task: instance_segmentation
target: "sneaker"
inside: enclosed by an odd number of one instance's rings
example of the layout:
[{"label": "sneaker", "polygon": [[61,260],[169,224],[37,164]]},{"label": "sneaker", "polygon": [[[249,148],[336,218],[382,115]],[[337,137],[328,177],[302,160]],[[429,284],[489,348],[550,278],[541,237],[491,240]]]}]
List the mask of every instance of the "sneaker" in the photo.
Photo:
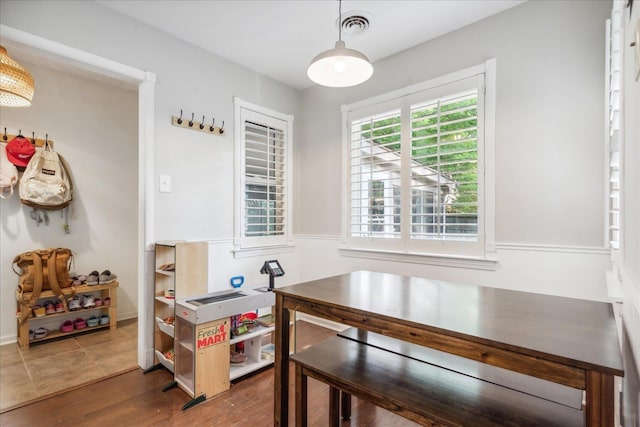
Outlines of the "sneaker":
[{"label": "sneaker", "polygon": [[82,308],[90,308],[95,306],[95,303],[93,295],[89,294],[90,295],[84,295],[82,299],[81,304]]},{"label": "sneaker", "polygon": [[88,318],[86,322],[88,327],[93,327],[98,326],[99,322],[99,318],[96,316],[92,316]]},{"label": "sneaker", "polygon": [[93,271],[87,276],[86,283],[88,285],[98,285],[99,283],[99,274],[97,271]]},{"label": "sneaker", "polygon": [[99,319],[100,326],[101,325],[107,325],[111,322],[110,321],[109,315],[105,314],[102,314]]},{"label": "sneaker", "polygon": [[43,327],[39,327],[41,328],[37,328],[34,333],[34,339],[41,339],[45,337],[48,334],[49,330]]},{"label": "sneaker", "polygon": [[33,341],[35,338],[35,334],[34,330],[30,329],[29,332],[29,341]]},{"label": "sneaker", "polygon": [[100,274],[99,279],[99,283],[102,284],[106,284],[114,282],[117,278],[117,275],[111,273],[110,270],[105,270]]},{"label": "sneaker", "polygon": [[42,317],[46,315],[46,311],[45,308],[38,304],[33,307],[33,312],[35,317]]},{"label": "sneaker", "polygon": [[109,297],[105,297],[103,300],[103,305],[105,306],[109,306],[111,303],[111,298]]},{"label": "sneaker", "polygon": [[55,311],[56,313],[60,313],[65,311],[64,305],[62,301],[62,300],[59,299],[55,301]]},{"label": "sneaker", "polygon": [[44,303],[45,312],[47,315],[56,313],[55,305],[52,301],[48,300]]},{"label": "sneaker", "polygon": [[78,296],[74,296],[74,297],[69,299],[68,302],[68,309],[71,311],[77,310],[81,308],[81,302],[79,297]]},{"label": "sneaker", "polygon": [[94,297],[95,306],[98,307],[103,305],[103,302],[101,298],[97,297],[95,299]]}]

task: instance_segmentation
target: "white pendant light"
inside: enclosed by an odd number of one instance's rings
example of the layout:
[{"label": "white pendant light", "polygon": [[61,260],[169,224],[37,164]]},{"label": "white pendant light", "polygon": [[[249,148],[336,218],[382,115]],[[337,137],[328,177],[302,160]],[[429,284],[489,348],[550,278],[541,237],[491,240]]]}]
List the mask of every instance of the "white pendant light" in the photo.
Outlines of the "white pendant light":
[{"label": "white pendant light", "polygon": [[16,61],[9,57],[5,48],[0,45],[0,105],[12,107],[26,107],[31,105],[34,92],[34,81],[30,73]]},{"label": "white pendant light", "polygon": [[341,38],[342,23],[340,21],[342,16],[341,9],[341,0],[339,0],[339,40],[335,43],[335,48],[322,52],[315,57],[308,68],[307,73],[308,77],[314,82],[322,86],[335,87],[347,87],[357,85],[363,83],[371,77],[373,73],[373,67],[366,56],[359,51],[347,48]]}]

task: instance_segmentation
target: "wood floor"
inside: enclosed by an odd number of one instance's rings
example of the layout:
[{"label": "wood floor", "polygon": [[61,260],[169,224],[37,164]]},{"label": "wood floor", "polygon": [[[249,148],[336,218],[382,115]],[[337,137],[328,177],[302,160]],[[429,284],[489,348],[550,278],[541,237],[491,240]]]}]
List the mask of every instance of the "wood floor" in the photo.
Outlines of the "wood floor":
[{"label": "wood floor", "polygon": [[[273,425],[273,367],[231,385],[231,389],[185,411],[181,409],[190,397],[177,387],[162,393],[162,388],[172,380],[172,375],[166,371],[157,371],[144,375],[141,369],[50,398],[0,415],[0,427],[23,426],[27,427],[42,426],[176,426],[265,427]],[[342,422],[342,426],[393,427],[408,427],[416,424],[367,403],[354,398],[351,422]],[[328,426],[328,387],[322,383],[309,379],[309,426]],[[335,332],[303,322],[297,322],[297,347],[301,348],[332,336]],[[293,411],[291,407],[289,424],[294,426]],[[290,399],[291,405],[294,400],[292,385]],[[290,378],[294,378],[292,368]]]}]

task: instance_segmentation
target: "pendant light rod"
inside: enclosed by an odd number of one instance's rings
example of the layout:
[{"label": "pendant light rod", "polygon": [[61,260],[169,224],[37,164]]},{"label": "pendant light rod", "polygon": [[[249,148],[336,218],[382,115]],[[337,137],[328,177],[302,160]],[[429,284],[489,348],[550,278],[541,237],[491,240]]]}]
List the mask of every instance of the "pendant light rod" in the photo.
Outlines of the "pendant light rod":
[{"label": "pendant light rod", "polygon": [[339,0],[339,15],[338,19],[339,35],[339,40],[341,43],[342,39],[341,37],[342,29],[342,9],[341,4],[342,6],[342,0]]}]

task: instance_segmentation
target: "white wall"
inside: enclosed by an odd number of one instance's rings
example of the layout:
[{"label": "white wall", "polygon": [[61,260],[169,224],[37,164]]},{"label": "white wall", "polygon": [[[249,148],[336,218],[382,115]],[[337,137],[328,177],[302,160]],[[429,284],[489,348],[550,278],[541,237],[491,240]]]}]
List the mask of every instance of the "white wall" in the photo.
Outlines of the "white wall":
[{"label": "white wall", "polygon": [[[635,4],[632,16],[629,16],[629,9],[625,8],[623,22],[625,26],[625,36],[623,44],[624,70],[623,96],[624,100],[624,130],[623,163],[624,171],[622,199],[623,224],[622,245],[622,260],[617,266],[623,286],[623,321],[637,370],[640,366],[640,199],[640,79],[636,80],[637,61],[640,56],[640,46],[630,47],[631,42],[636,41],[635,32],[640,30],[640,8]],[[625,415],[628,425],[640,425],[640,393],[637,389],[640,385],[640,378],[636,378],[635,386],[627,385],[625,393],[635,390],[635,396],[625,396]],[[633,384],[628,378],[629,384]]]},{"label": "white wall", "polygon": [[[137,140],[137,91],[135,87],[128,89],[39,66],[21,59],[17,53],[8,52],[31,72],[36,82],[36,92],[32,106],[28,108],[0,108],[0,126],[12,135],[21,129],[24,135],[31,136],[32,130],[38,138],[45,138],[46,133],[54,142],[54,148],[68,160],[74,178],[75,190],[70,221],[71,233],[66,235],[62,227],[64,223],[58,212],[49,212],[50,225],[37,225],[30,217],[30,208],[22,205],[16,192],[12,198],[0,201],[1,223],[0,246],[1,250],[0,299],[0,343],[15,340],[15,291],[19,277],[12,272],[11,263],[15,255],[31,250],[52,247],[68,247],[73,251],[75,260],[73,268],[80,274],[109,269],[119,277],[120,287],[118,294],[118,318],[137,317],[137,177],[138,163]],[[40,321],[39,325],[54,329],[59,326],[59,320],[48,324]]]},{"label": "white wall", "polygon": [[[155,240],[183,239],[188,240],[226,239],[233,235],[233,97],[238,96],[250,102],[296,117],[294,124],[294,140],[298,139],[301,132],[300,96],[297,90],[177,39],[93,2],[61,1],[3,1],[0,5],[1,23],[139,69],[151,71],[157,75],[155,112],[156,118],[156,189],[158,175],[172,176],[172,193],[155,193],[156,209]],[[225,137],[220,137],[172,126],[170,116],[179,115],[181,108],[190,118],[192,111],[199,121],[204,114],[209,121],[214,116],[217,124],[225,123]]]},{"label": "white wall", "polygon": [[[157,78],[155,88],[155,168],[154,187],[155,208],[152,215],[155,219],[151,240],[216,240],[227,241],[233,237],[233,152],[234,148],[233,97],[238,96],[247,101],[294,116],[294,157],[297,149],[296,141],[301,133],[301,96],[297,90],[193,46],[92,2],[62,1],[4,1],[0,2],[0,23],[123,64],[154,73]],[[215,116],[217,126],[225,123],[225,137],[220,137],[171,126],[171,116],[179,114],[181,108],[188,118],[193,112],[198,120],[204,114],[208,120]],[[3,295],[0,304],[4,316],[8,316],[11,321],[2,321],[2,334],[15,337],[15,325],[11,317],[14,310],[13,295]],[[234,261],[231,256],[231,265],[227,259],[215,260],[236,275],[242,269],[253,271],[259,269],[263,259]],[[172,193],[158,193],[158,175],[169,175],[172,179]],[[217,280],[218,270],[212,267],[211,287],[216,289],[217,283],[228,282],[228,276]],[[152,271],[152,254],[145,255],[145,271]],[[124,212],[132,221],[136,221],[136,211],[119,210],[116,214]],[[10,276],[11,281],[2,283],[3,289],[15,287],[15,278]],[[134,192],[137,163],[132,171],[134,179],[131,185]],[[3,262],[14,254],[2,251]],[[137,151],[137,144],[135,140],[131,147]],[[296,278],[293,268],[290,278]],[[135,229],[129,236],[137,236]],[[137,118],[135,107],[132,118]],[[3,263],[3,278],[6,270]]]},{"label": "white wall", "polygon": [[[604,242],[604,159],[603,134],[604,28],[611,4],[604,1],[555,1],[551,2],[529,2],[375,63],[375,73],[370,81],[351,89],[331,89],[316,87],[304,91],[304,129],[300,158],[301,202],[297,217],[301,234],[313,239],[313,247],[330,254],[329,269],[336,272],[358,268],[387,269],[479,284],[593,299],[607,299],[604,272],[608,266],[609,254]],[[340,105],[351,103],[481,63],[491,58],[497,59],[496,164],[496,235],[499,263],[496,272],[352,259],[345,264],[337,253],[341,219],[341,172]],[[306,273],[318,269],[311,249],[309,256],[302,256],[301,270]]]}]

